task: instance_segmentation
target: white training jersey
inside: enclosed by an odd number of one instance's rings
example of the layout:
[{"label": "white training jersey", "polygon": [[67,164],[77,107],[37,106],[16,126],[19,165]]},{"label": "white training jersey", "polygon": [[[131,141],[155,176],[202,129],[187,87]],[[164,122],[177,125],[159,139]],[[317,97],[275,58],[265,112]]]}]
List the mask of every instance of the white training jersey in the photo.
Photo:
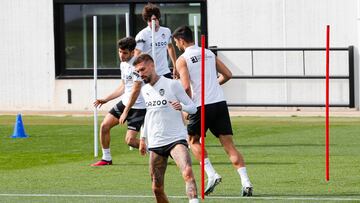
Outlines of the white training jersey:
[{"label": "white training jersey", "polygon": [[172,80],[161,76],[159,80],[152,86],[148,83],[142,87],[141,92],[145,100],[147,112],[145,117],[143,130],[141,136],[146,138],[149,148],[161,147],[182,139],[187,139],[187,129],[183,122],[181,111],[174,109],[169,102],[172,101],[179,101],[182,106],[182,110],[192,114],[196,113],[196,107],[195,105],[185,92],[180,82],[176,80]]},{"label": "white training jersey", "polygon": [[[170,68],[169,70],[167,55],[167,45],[171,43],[171,32],[169,28],[159,26],[159,31],[155,32],[155,65],[156,71],[158,75],[164,75],[168,73],[170,73]],[[142,52],[150,55],[154,58],[152,55],[152,33],[151,28],[148,26],[142,30],[136,35],[135,39],[137,43],[136,48],[137,49],[141,50]]]},{"label": "white training jersey", "polygon": [[[205,56],[206,54],[205,61],[205,104],[210,104],[225,101],[224,93],[217,79],[216,60],[216,55],[211,51],[205,48]],[[186,61],[187,67],[189,72],[191,89],[192,89],[192,99],[197,106],[201,106],[201,48],[195,45],[186,48],[184,53],[179,57],[183,57]]]},{"label": "white training jersey", "polygon": [[[125,87],[124,89],[124,93],[122,96],[122,101],[125,106],[126,106],[130,98],[133,86],[135,81],[139,81],[142,82],[142,80],[138,73],[135,70],[133,63],[136,57],[132,57],[129,61],[120,63],[121,78],[124,82]],[[145,107],[145,103],[144,99],[140,93],[132,108],[137,109],[144,109]]]}]

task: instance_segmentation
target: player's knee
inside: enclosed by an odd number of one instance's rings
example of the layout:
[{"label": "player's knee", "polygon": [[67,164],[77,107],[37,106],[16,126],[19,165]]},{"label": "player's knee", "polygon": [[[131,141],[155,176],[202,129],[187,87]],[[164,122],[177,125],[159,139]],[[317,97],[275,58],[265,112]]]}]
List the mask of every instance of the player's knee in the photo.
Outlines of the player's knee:
[{"label": "player's knee", "polygon": [[127,145],[131,145],[131,146],[136,142],[136,138],[130,136],[126,136],[125,139],[125,141]]},{"label": "player's knee", "polygon": [[190,145],[199,144],[200,144],[199,139],[198,139],[194,136],[189,136],[189,137],[188,141]]},{"label": "player's knee", "polygon": [[109,132],[111,128],[109,124],[105,122],[102,122],[100,126],[100,129],[102,133],[107,132]]},{"label": "player's knee", "polygon": [[193,180],[194,179],[193,170],[192,172],[192,167],[190,166],[186,166],[182,172],[183,177],[186,182],[189,181]]},{"label": "player's knee", "polygon": [[160,196],[164,194],[164,189],[161,185],[160,187],[158,186],[152,186],[152,190],[154,195],[156,196]]}]

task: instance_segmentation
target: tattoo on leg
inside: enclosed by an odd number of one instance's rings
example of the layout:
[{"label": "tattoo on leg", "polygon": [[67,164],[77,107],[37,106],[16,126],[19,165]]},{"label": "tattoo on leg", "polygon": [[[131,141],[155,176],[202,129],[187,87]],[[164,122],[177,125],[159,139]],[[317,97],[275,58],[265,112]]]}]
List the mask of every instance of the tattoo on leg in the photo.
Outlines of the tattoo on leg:
[{"label": "tattoo on leg", "polygon": [[186,168],[188,166],[190,166],[191,168],[192,164],[191,159],[189,153],[187,149],[184,145],[180,144],[179,144],[175,146],[171,152],[171,155],[182,173]]},{"label": "tattoo on leg", "polygon": [[150,173],[152,181],[157,187],[162,186],[163,186],[164,182],[164,176],[167,166],[167,158],[160,156],[153,152],[151,152],[150,155]]},{"label": "tattoo on leg", "polygon": [[197,189],[195,180],[192,169],[192,165],[190,155],[187,149],[184,145],[178,144],[180,145],[175,146],[171,152],[171,154],[182,174],[186,185],[186,193],[189,199],[197,198]]},{"label": "tattoo on leg", "polygon": [[197,194],[197,189],[196,184],[194,179],[193,179],[190,181],[186,182],[186,193],[189,199],[193,199],[198,197]]}]

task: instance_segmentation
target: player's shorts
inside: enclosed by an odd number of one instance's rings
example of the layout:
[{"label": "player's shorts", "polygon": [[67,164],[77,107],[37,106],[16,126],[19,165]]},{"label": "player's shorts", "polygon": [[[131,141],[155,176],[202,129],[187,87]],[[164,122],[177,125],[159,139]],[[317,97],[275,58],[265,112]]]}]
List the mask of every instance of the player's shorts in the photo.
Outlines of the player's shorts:
[{"label": "player's shorts", "polygon": [[169,157],[169,156],[171,157],[170,153],[171,151],[176,145],[181,144],[185,146],[187,148],[188,148],[188,144],[186,140],[180,140],[176,141],[167,145],[160,147],[150,148],[147,150],[152,151],[157,154],[164,157]]},{"label": "player's shorts", "polygon": [[[205,133],[209,128],[213,135],[214,135],[219,138],[219,135],[233,135],[232,127],[228,109],[226,101],[222,101],[217,103],[209,104],[205,105]],[[197,135],[199,136],[201,132],[201,111],[200,113],[201,107],[198,107],[196,113],[194,114],[190,114],[189,117],[189,123],[187,127],[188,133],[191,136]]]},{"label": "player's shorts", "polygon": [[166,78],[173,79],[172,73],[168,73],[166,74],[162,75]]},{"label": "player's shorts", "polygon": [[[126,119],[127,123],[127,127],[129,130],[133,130],[139,132],[142,124],[144,123],[145,113],[146,115],[146,109],[137,109],[131,108],[128,114]],[[109,112],[111,114],[115,117],[119,119],[121,115],[125,108],[125,106],[121,101],[115,105]]]}]

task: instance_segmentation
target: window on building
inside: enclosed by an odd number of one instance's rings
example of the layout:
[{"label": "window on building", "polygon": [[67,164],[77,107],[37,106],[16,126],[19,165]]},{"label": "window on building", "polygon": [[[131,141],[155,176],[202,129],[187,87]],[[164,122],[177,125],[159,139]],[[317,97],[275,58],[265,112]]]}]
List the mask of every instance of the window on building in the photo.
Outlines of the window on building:
[{"label": "window on building", "polygon": [[[147,25],[142,19],[141,13],[143,8],[146,3],[142,2],[137,3],[133,1],[122,1],[111,3],[104,1],[93,2],[95,0],[80,0],[62,0],[54,0],[55,40],[55,51],[56,73],[56,78],[91,78],[93,74],[93,16],[97,16],[97,50],[98,78],[118,78],[120,75],[118,54],[117,49],[117,41],[126,36],[126,13],[129,14],[130,35],[134,36]],[[194,16],[197,16],[198,34],[202,33],[206,34],[206,0],[188,1],[181,1],[173,4],[171,0],[167,1],[153,1],[160,7],[161,13],[161,26],[169,27],[172,31],[181,25],[189,25],[193,30],[194,20]],[[181,53],[177,52],[178,56]],[[172,65],[170,61],[169,66]]]}]

